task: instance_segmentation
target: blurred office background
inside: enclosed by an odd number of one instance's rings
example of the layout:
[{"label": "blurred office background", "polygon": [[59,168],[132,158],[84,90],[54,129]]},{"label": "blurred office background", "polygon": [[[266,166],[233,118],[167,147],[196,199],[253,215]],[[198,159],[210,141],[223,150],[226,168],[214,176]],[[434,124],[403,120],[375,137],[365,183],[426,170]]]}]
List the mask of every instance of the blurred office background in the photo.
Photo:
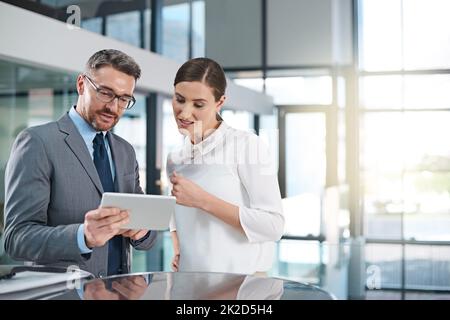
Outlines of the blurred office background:
[{"label": "blurred office background", "polygon": [[[57,119],[76,101],[75,78],[81,68],[74,61],[84,61],[96,50],[107,47],[121,49],[142,61],[162,61],[161,67],[144,63],[142,84],[136,89],[137,104],[126,113],[114,131],[132,143],[136,150],[141,170],[142,185],[149,194],[168,194],[165,161],[168,153],[180,140],[172,114],[170,82],[178,66],[191,57],[208,56],[222,64],[233,87],[230,102],[222,113],[223,118],[232,126],[258,133],[269,142],[278,169],[286,220],[285,234],[277,246],[277,258],[269,275],[317,284],[342,299],[415,299],[450,298],[450,144],[443,138],[450,135],[450,0],[134,0],[124,1],[22,0],[0,1],[0,211],[4,200],[4,172],[12,143],[22,129]],[[149,252],[134,252],[132,271],[169,271],[172,252],[169,233],[161,233],[158,245]],[[2,244],[0,251],[0,264],[16,263],[4,254]],[[68,27],[79,11],[81,30]],[[46,43],[41,46],[34,41],[45,38]]]}]

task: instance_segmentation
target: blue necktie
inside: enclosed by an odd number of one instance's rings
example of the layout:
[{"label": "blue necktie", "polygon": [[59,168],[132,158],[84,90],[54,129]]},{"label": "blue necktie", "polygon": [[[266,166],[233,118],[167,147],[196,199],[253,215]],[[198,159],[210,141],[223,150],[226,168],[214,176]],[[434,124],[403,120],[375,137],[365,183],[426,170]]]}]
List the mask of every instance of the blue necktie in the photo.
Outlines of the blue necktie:
[{"label": "blue necktie", "polygon": [[[115,192],[114,184],[113,182],[108,154],[105,145],[103,133],[98,133],[95,137],[93,141],[94,154],[93,155],[94,163],[101,181],[105,193],[106,192]],[[121,273],[122,236],[115,236],[108,241],[108,275],[113,275]]]}]

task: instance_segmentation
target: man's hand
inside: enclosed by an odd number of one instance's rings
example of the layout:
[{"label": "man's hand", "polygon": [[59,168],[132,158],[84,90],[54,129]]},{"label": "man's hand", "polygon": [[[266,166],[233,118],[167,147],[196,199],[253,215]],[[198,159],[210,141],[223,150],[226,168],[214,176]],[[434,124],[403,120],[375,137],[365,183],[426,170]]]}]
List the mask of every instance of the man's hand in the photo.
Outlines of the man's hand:
[{"label": "man's hand", "polygon": [[126,211],[122,211],[118,208],[98,208],[100,209],[93,210],[86,213],[84,223],[84,230],[86,245],[90,248],[99,247],[105,245],[106,242],[119,233],[125,224],[129,223],[129,213]]},{"label": "man's hand", "polygon": [[130,229],[123,229],[117,233],[125,237],[129,237],[131,239],[136,241],[141,239],[143,237],[148,233],[148,230],[144,229],[136,229],[138,230]]},{"label": "man's hand", "polygon": [[96,279],[84,285],[83,298],[85,300],[119,300],[120,298],[118,293],[116,292],[111,291],[107,289],[104,281],[100,279]]},{"label": "man's hand", "polygon": [[114,280],[111,285],[113,291],[108,290],[106,287],[105,281],[98,279],[88,282],[84,287],[83,299],[86,300],[135,300],[140,298],[145,292],[148,286],[147,282],[143,276],[128,276],[130,277],[120,278],[118,280]]},{"label": "man's hand", "polygon": [[116,281],[112,281],[112,287],[115,291],[119,293],[122,299],[131,300],[136,300],[142,297],[146,290],[148,286],[147,282],[143,276],[128,276],[130,277],[120,278]]}]

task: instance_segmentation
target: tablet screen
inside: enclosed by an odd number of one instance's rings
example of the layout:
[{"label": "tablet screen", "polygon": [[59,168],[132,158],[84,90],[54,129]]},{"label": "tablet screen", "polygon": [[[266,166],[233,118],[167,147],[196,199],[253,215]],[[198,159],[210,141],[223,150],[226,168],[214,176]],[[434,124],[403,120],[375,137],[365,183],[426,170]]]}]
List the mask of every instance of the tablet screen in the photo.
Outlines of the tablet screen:
[{"label": "tablet screen", "polygon": [[169,224],[171,217],[175,210],[176,198],[172,196],[151,195],[119,193],[104,193],[101,202],[101,207],[116,207],[122,210],[128,210],[130,214],[130,222],[123,228],[132,229],[165,230],[169,228]]}]

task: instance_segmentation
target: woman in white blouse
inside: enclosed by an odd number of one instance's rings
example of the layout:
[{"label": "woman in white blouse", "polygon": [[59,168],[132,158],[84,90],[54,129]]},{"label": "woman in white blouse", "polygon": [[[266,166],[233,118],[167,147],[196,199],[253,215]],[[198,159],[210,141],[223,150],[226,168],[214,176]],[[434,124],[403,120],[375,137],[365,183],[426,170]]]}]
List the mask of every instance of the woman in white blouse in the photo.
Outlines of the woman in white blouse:
[{"label": "woman in white blouse", "polygon": [[271,163],[267,146],[255,134],[235,129],[227,125],[219,116],[219,112],[225,100],[226,79],[223,70],[215,61],[205,58],[197,58],[188,61],[181,66],[176,75],[174,83],[173,112],[179,131],[186,136],[184,146],[168,155],[167,168],[172,186],[172,194],[178,199],[174,218],[171,224],[171,232],[175,254],[172,264],[173,271],[201,271],[252,274],[269,270],[272,266],[275,249],[275,242],[281,238],[284,227],[280,193],[275,169]]}]

